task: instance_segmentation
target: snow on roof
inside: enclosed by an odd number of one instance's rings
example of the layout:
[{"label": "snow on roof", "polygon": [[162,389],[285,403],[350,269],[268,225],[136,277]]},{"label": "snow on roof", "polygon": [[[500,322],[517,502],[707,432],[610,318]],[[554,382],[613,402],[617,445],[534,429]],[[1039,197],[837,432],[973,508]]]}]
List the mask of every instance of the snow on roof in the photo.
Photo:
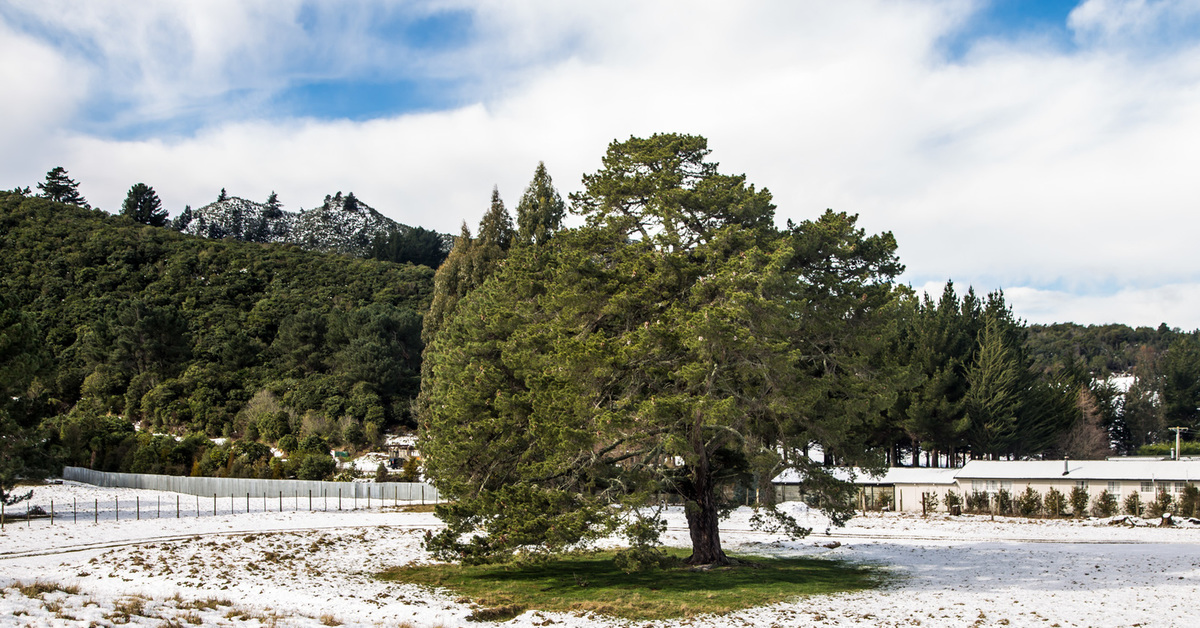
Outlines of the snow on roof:
[{"label": "snow on roof", "polygon": [[1024,480],[1047,479],[1100,480],[1200,480],[1200,461],[1186,460],[1095,460],[1081,461],[1077,460],[1055,461],[987,461],[973,460],[957,471],[956,478],[961,479],[1001,479]]},{"label": "snow on roof", "polygon": [[[853,481],[859,484],[953,484],[955,480],[955,474],[959,469],[915,467],[892,467],[887,469],[882,476],[873,476],[860,468],[838,468],[830,469],[830,473],[836,478],[845,481]],[[787,469],[772,481],[776,484],[798,484],[803,476],[796,469]]]},{"label": "snow on roof", "polygon": [[385,440],[385,444],[388,446],[416,446],[417,442],[417,435],[388,435]]}]

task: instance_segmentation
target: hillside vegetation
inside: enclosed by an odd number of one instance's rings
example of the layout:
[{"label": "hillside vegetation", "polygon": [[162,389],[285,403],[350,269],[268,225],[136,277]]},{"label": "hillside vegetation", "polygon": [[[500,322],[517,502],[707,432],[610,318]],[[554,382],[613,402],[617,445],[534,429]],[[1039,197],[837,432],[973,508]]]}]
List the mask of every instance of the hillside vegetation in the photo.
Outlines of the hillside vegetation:
[{"label": "hillside vegetation", "polygon": [[[41,340],[37,373],[11,413],[27,423],[40,416],[63,461],[112,470],[230,473],[237,463],[264,476],[269,463],[265,447],[233,446],[205,459],[210,437],[221,436],[328,452],[328,445],[361,446],[373,441],[387,426],[412,425],[408,407],[419,389],[422,316],[429,306],[433,271],[426,267],[310,252],[295,247],[200,238],[51,200],[0,192],[0,285],[8,308],[28,317]],[[196,436],[192,440],[150,436],[155,433]],[[144,432],[136,436],[130,422],[139,422]]]}]

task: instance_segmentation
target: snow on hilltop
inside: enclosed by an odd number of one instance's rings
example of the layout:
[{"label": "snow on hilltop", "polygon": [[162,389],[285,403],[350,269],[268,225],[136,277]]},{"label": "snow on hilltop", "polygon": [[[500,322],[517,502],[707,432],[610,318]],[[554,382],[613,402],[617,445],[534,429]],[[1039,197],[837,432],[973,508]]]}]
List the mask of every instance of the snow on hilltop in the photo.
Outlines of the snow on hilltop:
[{"label": "snow on hilltop", "polygon": [[355,254],[363,254],[375,236],[392,231],[406,232],[412,228],[387,218],[352,195],[339,193],[327,197],[321,206],[309,210],[302,209],[297,213],[286,211],[278,207],[232,196],[212,203],[179,217],[177,227],[183,233],[216,239],[230,237],[244,241],[293,244],[309,250]]}]

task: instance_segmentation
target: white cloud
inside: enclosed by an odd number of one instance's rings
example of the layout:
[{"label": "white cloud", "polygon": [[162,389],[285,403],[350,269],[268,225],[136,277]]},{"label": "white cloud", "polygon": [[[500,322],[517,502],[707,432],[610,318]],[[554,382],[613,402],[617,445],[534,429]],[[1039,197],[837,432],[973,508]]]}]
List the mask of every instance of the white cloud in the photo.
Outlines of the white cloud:
[{"label": "white cloud", "polygon": [[[939,42],[968,19],[971,3],[922,2],[573,3],[521,1],[421,3],[419,10],[474,6],[476,40],[464,48],[419,58],[421,73],[463,76],[479,91],[474,103],[452,110],[357,123],[223,116],[191,137],[120,141],[77,133],[48,149],[81,180],[88,199],[111,210],[136,180],[154,185],[172,211],[210,201],[219,189],[259,200],[275,189],[290,208],[315,206],[327,192],[350,191],[402,222],[455,232],[460,221],[476,224],[494,183],[512,205],[542,159],[564,192],[576,189],[581,173],[595,171],[608,141],[666,130],[706,135],[725,171],[743,173],[775,194],[781,220],[810,218],[827,207],[859,214],[868,231],[895,231],[909,280],[920,284],[952,277],[961,288],[973,283],[981,293],[1002,286],[1022,317],[1037,321],[1107,322],[1111,313],[1129,316],[1129,323],[1200,327],[1200,249],[1191,243],[1200,220],[1194,210],[1194,166],[1200,158],[1200,48],[1187,39],[1149,55],[1133,54],[1117,36],[1188,14],[1194,4],[1087,2],[1072,14],[1070,26],[1085,45],[1070,53],[1027,42],[988,41],[953,62],[939,56]],[[173,4],[170,17],[141,16],[110,35],[102,28],[122,5],[104,3],[106,18],[82,16],[67,27],[96,40],[103,54],[76,70],[98,78],[125,71],[139,87],[131,111],[175,111],[248,84],[288,81],[286,56],[308,45],[323,46],[321,71],[379,66],[389,57],[406,60],[411,51],[375,52],[343,43],[335,31],[314,42],[293,33],[301,11],[295,4]],[[148,33],[163,21],[190,25],[182,39],[204,48],[156,61]],[[69,125],[68,109],[46,114],[39,125],[57,138],[46,119]]]}]

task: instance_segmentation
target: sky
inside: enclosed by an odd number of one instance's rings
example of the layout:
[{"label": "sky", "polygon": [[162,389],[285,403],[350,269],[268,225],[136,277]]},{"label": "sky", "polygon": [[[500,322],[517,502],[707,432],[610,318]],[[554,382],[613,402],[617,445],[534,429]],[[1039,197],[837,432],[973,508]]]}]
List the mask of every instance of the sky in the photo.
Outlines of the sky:
[{"label": "sky", "polygon": [[774,194],[778,221],[812,219],[828,208],[855,214],[867,232],[893,232],[906,270],[900,281],[937,296],[948,279],[983,294],[1001,288],[1017,316],[1029,321],[1200,328],[1200,211],[1200,0],[841,0],[649,1],[563,2],[559,0],[222,0],[133,3],[122,0],[0,0],[0,189],[36,185],[53,166],[64,166],[91,204],[114,213],[134,182],[153,186],[171,214],[214,201],[219,191],[261,202],[274,190],[288,211],[319,206],[326,194],[346,191],[399,222],[457,234],[461,224],[477,225],[496,185],[511,210],[542,160],[564,197],[597,168],[609,142],[663,131],[704,135],[722,172],[740,174]]}]

